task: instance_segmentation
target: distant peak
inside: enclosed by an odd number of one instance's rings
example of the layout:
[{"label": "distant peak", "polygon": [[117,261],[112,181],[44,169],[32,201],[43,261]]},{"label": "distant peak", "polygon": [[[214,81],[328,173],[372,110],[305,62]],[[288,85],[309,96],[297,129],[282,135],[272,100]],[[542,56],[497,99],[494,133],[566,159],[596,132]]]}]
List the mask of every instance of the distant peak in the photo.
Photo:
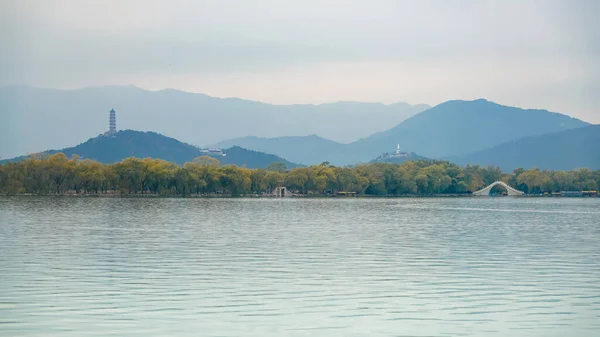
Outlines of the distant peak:
[{"label": "distant peak", "polygon": [[468,100],[453,100],[449,102],[452,102],[469,103],[495,103],[483,98],[476,98],[478,99]]},{"label": "distant peak", "polygon": [[483,98],[477,98],[479,99],[469,100],[449,100],[439,104],[435,107],[443,106],[456,105],[474,105],[481,104],[498,105],[500,105],[496,103]]},{"label": "distant peak", "polygon": [[69,89],[73,91],[76,90],[80,90],[101,89],[131,89],[140,90],[142,91],[146,89],[144,89],[131,84],[127,84],[129,85],[100,85],[90,86],[84,87],[80,89]]}]

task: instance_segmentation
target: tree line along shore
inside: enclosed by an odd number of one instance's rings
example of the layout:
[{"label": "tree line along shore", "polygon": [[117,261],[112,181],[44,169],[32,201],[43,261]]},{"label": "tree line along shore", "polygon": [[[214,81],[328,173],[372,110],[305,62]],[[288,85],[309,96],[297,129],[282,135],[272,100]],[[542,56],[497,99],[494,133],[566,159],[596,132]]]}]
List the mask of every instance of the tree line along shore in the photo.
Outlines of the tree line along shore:
[{"label": "tree line along shore", "polygon": [[295,195],[315,196],[349,193],[353,195],[384,196],[419,195],[467,195],[492,183],[500,180],[528,194],[555,193],[561,191],[596,191],[600,189],[600,170],[580,169],[566,172],[531,169],[517,169],[510,173],[502,172],[498,167],[484,167],[473,165],[461,167],[449,162],[428,160],[412,161],[401,164],[378,163],[357,165],[352,167],[335,167],[326,162],[318,165],[287,169],[283,163],[273,163],[265,169],[251,169],[231,165],[221,166],[217,159],[206,156],[199,157],[181,166],[159,159],[128,158],[113,164],[104,164],[88,159],[82,160],[76,156],[68,158],[62,152],[41,158],[33,156],[17,162],[11,162],[0,165],[0,194],[9,195],[149,195],[172,196],[235,195],[270,195],[277,187],[284,187]]}]

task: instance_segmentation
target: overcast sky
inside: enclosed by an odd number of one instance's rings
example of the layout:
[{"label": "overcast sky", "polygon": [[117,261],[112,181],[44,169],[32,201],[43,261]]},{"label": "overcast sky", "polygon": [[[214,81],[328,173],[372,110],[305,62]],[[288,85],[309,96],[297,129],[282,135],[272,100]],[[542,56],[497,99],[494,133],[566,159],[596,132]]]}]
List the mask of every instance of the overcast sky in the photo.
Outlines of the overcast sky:
[{"label": "overcast sky", "polygon": [[148,89],[174,88],[221,97],[238,97],[274,103],[316,103],[346,100],[437,104],[446,100],[485,98],[504,104],[530,108],[543,108],[568,114],[600,124],[600,1],[550,0],[397,1],[255,0],[176,1],[142,0],[97,1],[85,0],[1,0],[0,5],[0,85],[24,84],[51,88],[77,88],[94,85],[131,84]]}]

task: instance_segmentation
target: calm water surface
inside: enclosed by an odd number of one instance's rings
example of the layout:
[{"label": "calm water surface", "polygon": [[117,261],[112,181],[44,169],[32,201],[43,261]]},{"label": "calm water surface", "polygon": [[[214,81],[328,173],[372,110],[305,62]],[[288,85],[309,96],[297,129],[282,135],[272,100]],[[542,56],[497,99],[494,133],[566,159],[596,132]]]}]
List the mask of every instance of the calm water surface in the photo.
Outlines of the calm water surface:
[{"label": "calm water surface", "polygon": [[0,197],[0,336],[534,336],[600,336],[600,199],[463,198],[459,199],[279,199],[145,199]]}]

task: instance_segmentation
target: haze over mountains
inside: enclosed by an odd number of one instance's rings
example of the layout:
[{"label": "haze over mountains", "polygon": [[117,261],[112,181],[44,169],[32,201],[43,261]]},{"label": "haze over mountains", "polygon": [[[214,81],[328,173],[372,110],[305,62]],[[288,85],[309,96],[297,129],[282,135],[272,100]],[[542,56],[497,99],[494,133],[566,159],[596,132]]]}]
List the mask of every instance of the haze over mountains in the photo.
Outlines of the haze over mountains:
[{"label": "haze over mountains", "polygon": [[119,129],[131,129],[157,132],[194,145],[205,145],[227,139],[251,135],[263,137],[319,135],[340,142],[350,142],[388,128],[429,107],[425,105],[411,105],[404,103],[386,105],[378,103],[343,102],[315,105],[306,104],[288,105],[275,105],[234,98],[217,98],[202,94],[191,93],[170,89],[158,91],[148,91],[132,86],[116,86],[92,87],[75,90],[46,89],[20,86],[0,87],[0,108],[3,123],[0,123],[0,157],[8,158],[31,152],[37,152],[52,148],[68,147],[106,131],[108,112],[113,107],[117,112],[117,124]]},{"label": "haze over mountains", "polygon": [[545,110],[526,110],[514,107],[505,106],[482,99],[471,101],[464,101],[458,100],[445,102],[425,111],[406,120],[390,130],[378,133],[353,143],[353,150],[366,156],[373,150],[383,151],[397,142],[401,144],[404,149],[431,158],[440,158],[448,156],[466,154],[485,149],[507,141],[533,135],[540,135],[590,125],[578,119]]},{"label": "haze over mountains", "polygon": [[463,155],[479,151],[513,140],[525,137],[557,132],[589,125],[585,122],[568,116],[543,110],[528,110],[500,105],[486,100],[481,99],[473,101],[449,101],[424,111],[402,122],[389,130],[377,133],[349,144],[339,144],[316,136],[266,139],[247,137],[216,143],[224,147],[236,145],[286,157],[290,160],[305,164],[313,164],[322,162],[324,158],[337,165],[346,165],[362,162],[368,162],[383,153],[392,151],[398,142],[404,151],[413,152],[421,156],[435,159]]},{"label": "haze over mountains", "polygon": [[[238,99],[222,99],[174,90],[148,91],[131,86],[117,87],[112,86],[68,91],[25,87],[9,87],[0,89],[1,110],[9,123],[3,123],[0,135],[0,151],[7,157],[12,153],[40,152],[52,148],[65,147],[65,151],[107,162],[116,161],[128,156],[155,157],[179,163],[191,160],[198,154],[197,145],[204,139],[224,138],[228,135],[253,135],[227,139],[214,143],[214,147],[229,148],[239,146],[236,151],[258,150],[247,158],[262,157],[257,167],[263,167],[274,161],[285,161],[288,166],[318,164],[326,161],[336,165],[353,165],[372,161],[383,153],[394,151],[396,143],[401,143],[402,152],[414,152],[413,158],[447,159],[463,164],[497,165],[506,170],[534,166],[551,169],[594,168],[600,160],[593,154],[600,151],[597,139],[598,129],[581,120],[545,110],[527,110],[502,105],[482,99],[471,101],[452,100],[427,109],[424,105],[361,103],[344,102],[319,105],[273,105]],[[117,143],[96,137],[76,147],[67,147],[107,130],[107,101],[116,107],[118,128],[123,129],[128,126],[168,134],[177,140],[154,133],[147,139],[144,133],[120,133],[121,141]],[[317,135],[316,130],[337,139],[356,140],[346,144]],[[222,164],[241,164],[240,158],[224,157]],[[123,136],[136,138],[135,147]],[[97,155],[95,151],[99,151],[108,157]],[[69,145],[56,147],[57,143]],[[272,135],[285,136],[268,138]]]}]

